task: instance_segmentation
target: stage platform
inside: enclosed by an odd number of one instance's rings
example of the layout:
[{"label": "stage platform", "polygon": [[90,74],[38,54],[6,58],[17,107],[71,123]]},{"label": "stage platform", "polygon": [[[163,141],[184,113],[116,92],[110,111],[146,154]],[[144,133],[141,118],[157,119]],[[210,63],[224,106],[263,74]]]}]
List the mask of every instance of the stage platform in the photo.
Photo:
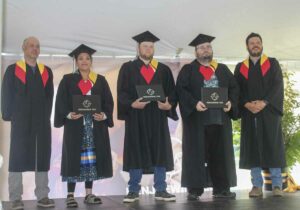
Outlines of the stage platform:
[{"label": "stage platform", "polygon": [[[203,194],[199,201],[186,201],[186,194],[176,194],[177,199],[176,202],[171,202],[155,201],[153,195],[146,196],[144,195],[140,196],[140,200],[134,203],[129,204],[125,204],[122,202],[123,196],[102,196],[103,205],[85,205],[83,202],[83,198],[76,198],[79,204],[79,208],[72,208],[75,210],[113,210],[174,210],[197,210],[195,209],[204,210],[295,210],[300,209],[300,192],[292,193],[284,193],[284,197],[280,198],[274,198],[270,192],[265,192],[263,198],[253,199],[248,198],[248,191],[237,191],[237,196],[235,200],[217,199],[213,199],[211,196],[211,192],[208,191]],[[55,199],[56,207],[49,210],[71,210],[65,207],[65,199]],[[45,209],[36,207],[36,201],[24,201],[25,206],[25,210],[38,210]],[[4,210],[8,210],[10,206],[8,202],[3,202]]]}]

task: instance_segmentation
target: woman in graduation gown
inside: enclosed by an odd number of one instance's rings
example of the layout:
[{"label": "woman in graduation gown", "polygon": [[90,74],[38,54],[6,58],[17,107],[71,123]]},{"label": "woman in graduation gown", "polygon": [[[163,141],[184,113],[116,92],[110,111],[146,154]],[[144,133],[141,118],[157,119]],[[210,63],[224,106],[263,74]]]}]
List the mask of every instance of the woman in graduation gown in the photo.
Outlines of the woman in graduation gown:
[{"label": "woman in graduation gown", "polygon": [[[86,194],[84,202],[90,204],[101,204],[101,199],[92,193],[93,181],[100,179],[112,177],[112,161],[108,127],[113,127],[113,100],[111,92],[107,82],[105,78],[91,70],[92,60],[92,54],[96,51],[85,45],[81,45],[68,55],[74,57],[78,70],[74,73],[65,75],[59,85],[56,98],[55,113],[55,127],[60,127],[64,126],[63,145],[62,152],[61,173],[63,181],[68,183],[68,194],[66,202],[67,207],[75,207],[79,206],[74,197],[76,182],[85,182]],[[80,114],[73,112],[72,95],[100,95],[102,112],[93,114]]]}]

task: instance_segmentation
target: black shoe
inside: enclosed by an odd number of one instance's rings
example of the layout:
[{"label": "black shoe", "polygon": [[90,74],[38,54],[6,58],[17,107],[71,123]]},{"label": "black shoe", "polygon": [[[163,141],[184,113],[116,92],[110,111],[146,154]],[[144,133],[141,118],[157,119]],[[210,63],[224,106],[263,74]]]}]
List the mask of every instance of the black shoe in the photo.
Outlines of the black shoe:
[{"label": "black shoe", "polygon": [[156,192],[155,194],[155,198],[156,200],[169,201],[175,201],[176,199],[175,195],[173,195],[169,193],[166,191],[159,191],[161,192]]},{"label": "black shoe", "polygon": [[43,198],[37,202],[37,206],[47,208],[51,208],[55,207],[55,203],[54,200],[47,198],[49,197],[44,197],[46,198]]},{"label": "black shoe", "polygon": [[213,195],[214,198],[225,198],[234,199],[236,197],[236,193],[228,191],[224,191],[220,192],[217,192],[214,194]]},{"label": "black shoe", "polygon": [[196,194],[189,193],[187,197],[187,200],[190,201],[195,201],[199,200],[199,196]]},{"label": "black shoe", "polygon": [[123,202],[126,203],[131,203],[137,200],[139,200],[139,194],[135,192],[130,192],[124,197]]},{"label": "black shoe", "polygon": [[213,189],[212,194],[213,196],[217,194],[220,194],[222,191],[217,190]]}]

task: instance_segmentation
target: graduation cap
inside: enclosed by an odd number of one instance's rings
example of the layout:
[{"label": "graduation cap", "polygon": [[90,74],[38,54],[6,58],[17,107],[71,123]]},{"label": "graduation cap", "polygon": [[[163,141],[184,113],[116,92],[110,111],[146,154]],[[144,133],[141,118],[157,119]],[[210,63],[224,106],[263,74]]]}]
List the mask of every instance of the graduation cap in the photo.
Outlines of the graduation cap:
[{"label": "graduation cap", "polygon": [[150,32],[148,31],[146,31],[133,37],[131,38],[133,39],[139,43],[147,41],[150,42],[155,42],[161,40],[158,38]]},{"label": "graduation cap", "polygon": [[86,53],[90,55],[90,56],[96,52],[97,51],[93,49],[87,46],[87,45],[82,44],[80,45],[70,53],[68,54],[69,56],[74,58],[76,59],[80,53]]},{"label": "graduation cap", "polygon": [[216,38],[208,35],[203,34],[199,34],[189,45],[190,46],[196,47],[197,45],[202,44],[207,42],[210,43]]},{"label": "graduation cap", "polygon": [[73,58],[73,72],[76,72],[76,68],[75,61],[81,52],[82,53],[86,53],[90,55],[91,56],[97,51],[93,49],[87,46],[88,45],[81,44],[70,53],[68,55]]}]

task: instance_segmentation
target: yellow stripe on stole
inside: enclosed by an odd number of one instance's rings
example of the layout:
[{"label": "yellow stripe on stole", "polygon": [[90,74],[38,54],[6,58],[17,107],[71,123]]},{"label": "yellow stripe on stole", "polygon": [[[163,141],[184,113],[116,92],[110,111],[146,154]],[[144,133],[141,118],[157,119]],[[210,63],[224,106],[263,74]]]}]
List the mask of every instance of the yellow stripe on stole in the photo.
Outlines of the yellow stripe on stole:
[{"label": "yellow stripe on stole", "polygon": [[39,69],[41,75],[42,75],[45,69],[45,68],[44,64],[39,64],[41,63],[37,64],[38,65],[38,69]]},{"label": "yellow stripe on stole", "polygon": [[25,73],[26,71],[26,65],[25,61],[21,60],[20,60],[15,63],[18,65]]},{"label": "yellow stripe on stole", "polygon": [[158,61],[156,59],[152,59],[150,63],[150,64],[153,68],[153,69],[155,72],[158,66]]},{"label": "yellow stripe on stole", "polygon": [[217,69],[218,65],[217,61],[216,60],[212,60],[210,64],[211,68],[212,66],[214,71]]},{"label": "yellow stripe on stole", "polygon": [[268,61],[268,58],[264,53],[261,57],[260,63],[261,67],[267,59]]},{"label": "yellow stripe on stole", "polygon": [[92,71],[90,71],[89,76],[90,81],[91,80],[93,84],[95,84],[97,79],[97,73],[96,73]]}]

